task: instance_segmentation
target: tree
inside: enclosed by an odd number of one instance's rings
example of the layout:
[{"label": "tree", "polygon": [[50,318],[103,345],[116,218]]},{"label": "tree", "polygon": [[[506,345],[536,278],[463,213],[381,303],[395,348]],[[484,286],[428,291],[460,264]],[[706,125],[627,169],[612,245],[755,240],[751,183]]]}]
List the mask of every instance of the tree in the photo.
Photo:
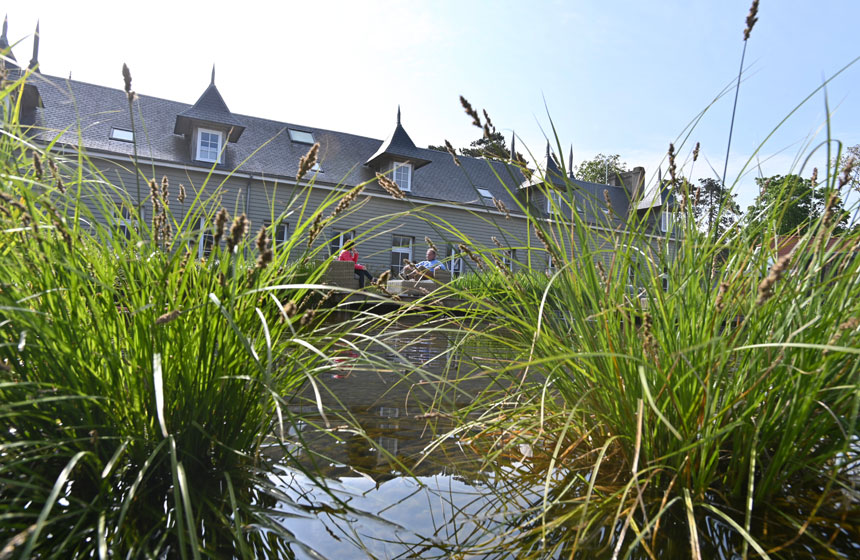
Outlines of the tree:
[{"label": "tree", "polygon": [[627,164],[624,162],[620,162],[620,155],[616,154],[612,155],[605,155],[601,153],[590,160],[586,160],[574,168],[574,176],[580,180],[598,183],[606,183],[608,178],[627,171]]},{"label": "tree", "polygon": [[[491,159],[506,159],[510,158],[510,151],[501,132],[493,131],[489,137],[484,136],[470,143],[470,147],[457,150],[461,155],[473,157],[481,157]],[[446,145],[431,145],[427,148],[440,151],[447,151]]]},{"label": "tree", "polygon": [[[826,205],[828,193],[824,186],[814,186],[811,180],[792,174],[787,176],[777,175],[767,178],[757,178],[756,182],[759,187],[760,193],[753,205],[749,207],[746,218],[749,225],[761,225],[770,218],[774,218],[775,232],[780,235],[802,234],[821,217]],[[840,199],[837,197],[833,202],[832,210],[836,218],[834,231],[838,233],[844,230],[848,216]]]},{"label": "tree", "polygon": [[694,195],[696,203],[693,207],[693,213],[699,228],[709,232],[713,232],[715,238],[720,236],[742,217],[741,209],[735,199],[735,195],[718,180],[711,178],[702,178]]}]

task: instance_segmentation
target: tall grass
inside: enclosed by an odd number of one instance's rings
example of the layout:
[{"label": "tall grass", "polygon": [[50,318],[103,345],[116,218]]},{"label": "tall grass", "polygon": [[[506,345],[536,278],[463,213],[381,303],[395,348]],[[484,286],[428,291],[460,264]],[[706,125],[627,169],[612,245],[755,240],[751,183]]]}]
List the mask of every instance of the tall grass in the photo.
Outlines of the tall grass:
[{"label": "tall grass", "polygon": [[[776,554],[797,541],[831,554],[847,535],[857,543],[857,496],[843,500],[843,490],[852,492],[860,456],[857,419],[860,406],[860,232],[856,228],[831,243],[838,220],[828,211],[799,237],[789,259],[777,256],[776,224],[784,209],[775,203],[760,222],[739,224],[719,236],[695,227],[693,186],[681,181],[658,187],[671,189],[675,203],[661,210],[674,212],[673,228],[664,236],[654,227],[657,209],[621,216],[615,228],[595,228],[569,208],[564,219],[548,220],[523,202],[520,209],[557,264],[547,272],[542,259],[523,259],[521,271],[513,275],[485,257],[486,272],[449,285],[450,295],[465,300],[464,330],[481,321],[497,328],[471,329],[472,335],[506,345],[517,358],[495,373],[513,382],[512,389],[488,394],[465,413],[479,416],[471,425],[498,443],[498,454],[528,443],[548,456],[541,521],[534,526],[532,554],[543,557],[551,548],[568,554],[590,550],[584,543],[603,542],[604,553],[651,556],[668,541],[666,526],[686,527],[687,553],[694,557],[738,553]],[[828,195],[845,193],[836,166],[825,175]],[[477,254],[488,255],[496,250],[464,238]],[[713,537],[709,530],[713,523],[729,528],[729,536]],[[559,189],[571,197],[579,187],[568,179]],[[558,483],[559,470],[573,474]]]},{"label": "tall grass", "polygon": [[[242,217],[228,217],[201,195],[175,214],[177,187],[153,179],[150,203],[156,208],[151,224],[119,218],[136,204],[80,152],[71,157],[31,145],[24,133],[11,120],[0,135],[0,491],[0,558],[107,556],[142,557],[259,556],[304,547],[267,514],[276,499],[264,477],[269,461],[261,450],[282,440],[292,420],[285,401],[327,368],[343,329],[361,333],[360,318],[340,325],[324,321],[331,306],[319,307],[324,295],[314,288],[326,267],[306,240],[339,198],[334,194],[312,209],[308,204],[308,189],[300,189],[283,210],[297,216],[290,240],[271,249],[272,232],[249,231]],[[216,237],[211,255],[198,260],[197,246],[204,233]],[[213,180],[198,192],[218,192]],[[11,97],[16,85],[1,93]]]}]

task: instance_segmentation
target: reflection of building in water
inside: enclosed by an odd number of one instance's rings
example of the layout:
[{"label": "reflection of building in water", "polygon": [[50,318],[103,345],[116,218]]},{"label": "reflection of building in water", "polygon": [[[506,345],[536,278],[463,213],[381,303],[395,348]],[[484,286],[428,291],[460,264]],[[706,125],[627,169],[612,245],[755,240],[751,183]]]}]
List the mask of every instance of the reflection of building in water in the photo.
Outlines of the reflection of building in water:
[{"label": "reflection of building in water", "polygon": [[397,438],[382,436],[377,439],[378,448],[378,453],[381,457],[383,453],[382,449],[392,456],[396,456],[398,452],[399,446],[399,441]]},{"label": "reflection of building in water", "polygon": [[397,407],[380,406],[379,408],[378,415],[385,418],[399,418],[399,408]]}]

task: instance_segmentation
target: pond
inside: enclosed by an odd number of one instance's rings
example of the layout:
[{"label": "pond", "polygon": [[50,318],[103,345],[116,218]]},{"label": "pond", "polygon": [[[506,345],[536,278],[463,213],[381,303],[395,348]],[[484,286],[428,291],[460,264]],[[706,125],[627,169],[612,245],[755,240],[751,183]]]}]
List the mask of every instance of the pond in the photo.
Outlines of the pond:
[{"label": "pond", "polygon": [[[589,475],[548,469],[526,444],[487,462],[488,442],[472,439],[473,433],[456,431],[457,422],[445,412],[455,411],[488,388],[505,388],[491,373],[508,358],[503,349],[460,345],[458,338],[443,332],[408,332],[388,338],[389,352],[382,351],[388,365],[373,368],[353,366],[351,352],[344,352],[342,367],[320,378],[319,395],[326,408],[326,417],[320,416],[310,388],[290,409],[297,419],[289,429],[293,455],[308,471],[321,474],[327,489],[285,460],[270,479],[286,497],[276,508],[284,514],[276,519],[296,537],[294,551],[298,558],[477,558],[568,557],[570,550],[543,556],[544,546],[575,538],[575,523],[568,519],[567,505],[588,494]],[[798,545],[774,557],[805,558],[836,555],[848,558],[860,556],[857,524],[848,520],[842,528],[812,526],[807,533],[827,546]],[[700,514],[701,548],[707,558],[740,558],[744,539],[722,520]],[[683,509],[666,514],[658,542],[661,558],[688,557],[689,535]],[[582,557],[612,558],[620,527],[609,523],[588,541],[578,543]],[[567,494],[546,518],[540,516],[547,488],[566,487]],[[793,536],[792,529],[773,525],[765,529],[788,540]],[[550,522],[548,533],[536,536],[535,527]],[[641,548],[632,554],[632,558],[649,558]],[[453,375],[458,381],[453,384],[445,375]],[[547,472],[554,472],[547,486]]]}]

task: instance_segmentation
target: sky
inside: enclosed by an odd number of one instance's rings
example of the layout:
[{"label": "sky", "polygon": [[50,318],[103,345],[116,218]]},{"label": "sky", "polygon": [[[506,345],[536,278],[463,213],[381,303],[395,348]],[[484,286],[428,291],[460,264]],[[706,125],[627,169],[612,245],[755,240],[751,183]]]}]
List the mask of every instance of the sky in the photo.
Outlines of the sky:
[{"label": "sky", "polygon": [[[496,128],[509,138],[516,133],[518,150],[542,158],[548,138],[566,162],[572,146],[575,165],[600,153],[619,154],[628,167],[643,166],[652,181],[659,166],[666,173],[665,154],[673,141],[685,176],[695,179],[722,176],[750,0],[701,0],[461,1],[261,2],[67,2],[30,0],[7,5],[9,39],[19,63],[30,61],[34,27],[40,22],[39,62],[43,73],[122,88],[121,66],[128,63],[136,92],[193,104],[208,85],[214,63],[218,88],[232,112],[384,139],[393,130],[399,104],[404,127],[418,147],[445,141],[464,147],[482,135],[461,110],[459,95],[488,112]],[[860,55],[855,29],[860,21],[858,0],[763,0],[747,46],[728,163],[727,183],[733,185],[744,208],[756,195],[755,176],[794,173],[810,176],[813,167],[825,168],[829,110],[829,137],[848,146],[860,144],[860,62],[842,69]],[[701,158],[693,165],[689,157],[696,142],[701,142]]]}]

